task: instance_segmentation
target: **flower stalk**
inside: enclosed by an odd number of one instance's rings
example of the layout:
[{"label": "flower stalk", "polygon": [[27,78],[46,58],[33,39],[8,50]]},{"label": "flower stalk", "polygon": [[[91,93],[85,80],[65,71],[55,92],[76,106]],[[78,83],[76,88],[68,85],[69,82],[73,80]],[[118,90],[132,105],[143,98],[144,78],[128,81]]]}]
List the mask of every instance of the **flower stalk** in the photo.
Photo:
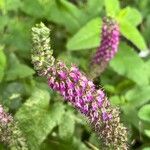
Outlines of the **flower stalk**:
[{"label": "flower stalk", "polygon": [[105,147],[110,149],[111,148],[115,150],[126,150],[127,148],[126,144],[127,140],[127,133],[126,129],[120,121],[119,114],[119,110],[111,106],[109,101],[107,97],[102,89],[97,89],[93,82],[89,79],[87,77],[84,73],[80,71],[76,65],[71,65],[71,67],[67,67],[63,61],[55,60],[52,54],[51,48],[49,46],[49,29],[41,23],[35,26],[32,30],[33,41],[32,60],[33,64],[35,68],[38,72],[40,76],[45,76],[47,79],[49,87],[60,94],[64,99],[66,101],[72,104],[72,106],[85,116],[88,120],[91,126],[98,136],[102,142]]}]

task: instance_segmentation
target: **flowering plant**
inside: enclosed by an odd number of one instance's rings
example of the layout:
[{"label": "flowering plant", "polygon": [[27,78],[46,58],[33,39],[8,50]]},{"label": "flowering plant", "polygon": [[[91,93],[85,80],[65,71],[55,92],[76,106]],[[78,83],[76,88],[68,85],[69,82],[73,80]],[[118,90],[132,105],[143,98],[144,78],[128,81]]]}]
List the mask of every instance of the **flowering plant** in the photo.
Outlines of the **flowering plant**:
[{"label": "flowering plant", "polygon": [[32,57],[32,61],[34,65],[36,70],[38,71],[39,75],[46,77],[48,81],[48,85],[55,91],[56,91],[62,95],[66,101],[70,102],[75,108],[87,117],[91,126],[96,133],[103,142],[103,144],[107,147],[115,149],[122,149],[127,150],[127,135],[126,128],[120,123],[119,112],[118,108],[113,108],[110,103],[102,89],[96,89],[96,87],[92,81],[86,77],[86,75],[79,70],[74,64],[69,68],[62,62],[54,59],[53,54],[49,45],[50,38],[49,37],[49,30],[43,23],[35,25],[37,26],[32,29],[33,46]]}]

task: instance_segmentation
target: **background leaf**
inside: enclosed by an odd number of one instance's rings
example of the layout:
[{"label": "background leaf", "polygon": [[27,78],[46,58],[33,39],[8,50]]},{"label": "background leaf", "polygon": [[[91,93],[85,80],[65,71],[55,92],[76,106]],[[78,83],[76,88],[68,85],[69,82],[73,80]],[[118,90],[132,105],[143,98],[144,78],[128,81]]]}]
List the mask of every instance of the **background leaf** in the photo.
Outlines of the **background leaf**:
[{"label": "background leaf", "polygon": [[85,10],[88,16],[86,17],[91,18],[92,18],[100,14],[100,13],[102,9],[104,4],[104,0],[89,0],[87,1],[87,5],[85,9]]},{"label": "background leaf", "polygon": [[[119,74],[124,76],[132,80],[138,84],[139,85],[147,85],[149,82],[149,77],[147,68],[144,62],[132,48],[128,46],[124,43],[123,42],[120,46],[119,50],[117,54],[114,59],[110,62],[110,65],[113,69],[115,71]],[[136,63],[136,67],[135,65]]]},{"label": "background leaf", "polygon": [[72,138],[74,132],[75,126],[75,121],[73,117],[73,114],[69,113],[65,113],[63,117],[62,118],[61,122],[59,126],[59,135],[62,140],[70,140],[68,139]]},{"label": "background leaf", "polygon": [[120,20],[120,26],[121,34],[134,44],[138,49],[139,47],[139,50],[143,51],[145,50],[146,52],[147,48],[146,44],[141,34],[140,33],[133,25],[126,21],[122,20],[121,22]]},{"label": "background leaf", "polygon": [[15,79],[25,78],[34,74],[35,72],[33,69],[26,65],[19,62],[18,58],[12,53],[9,58],[10,58],[9,67],[9,68],[6,74],[6,80],[8,81],[17,80]]},{"label": "background leaf", "polygon": [[138,115],[141,120],[148,121],[150,124],[150,104],[146,104],[148,105],[145,105],[139,110]]},{"label": "background leaf", "polygon": [[72,51],[75,50],[87,49],[95,47],[99,45],[100,41],[100,36],[101,24],[101,20],[100,18],[96,18],[90,21],[82,28],[68,41],[67,45],[67,49]]},{"label": "background leaf", "polygon": [[[65,26],[68,31],[72,33],[75,33],[80,27],[81,26],[85,23],[87,19],[85,18],[87,18],[83,12],[78,8],[74,5],[68,1],[64,0],[55,0],[52,4],[50,8],[47,9],[49,9],[46,15],[48,19],[49,20],[62,25]],[[68,23],[69,22],[71,23]]]},{"label": "background leaf", "polygon": [[123,20],[130,23],[131,24],[135,26],[139,25],[142,21],[142,16],[138,10],[134,8],[130,7],[125,7],[127,8],[122,9],[119,13],[117,17],[119,22],[122,20]]},{"label": "background leaf", "polygon": [[135,107],[139,106],[138,107],[148,102],[150,98],[150,93],[149,95],[150,91],[150,86],[144,86],[140,87],[135,87],[127,92],[125,95],[125,97],[130,104],[133,105],[135,106],[133,107]]},{"label": "background leaf", "polygon": [[54,105],[50,105],[49,107],[49,101],[50,97],[48,92],[44,90],[36,89],[35,88],[32,95],[19,110],[15,116],[16,116],[16,118],[19,122],[21,128],[25,134],[29,145],[32,150],[37,150],[39,149],[39,145],[44,141],[47,136],[53,129],[56,126],[60,123],[62,117],[64,112],[64,108],[62,104],[60,103],[55,103]]},{"label": "background leaf", "polygon": [[0,46],[0,83],[1,81],[2,80],[4,75],[4,71],[6,67],[6,57],[4,53],[3,48],[4,47]]},{"label": "background leaf", "polygon": [[119,13],[120,9],[120,7],[119,0],[105,0],[105,7],[107,15],[108,16],[114,17]]}]

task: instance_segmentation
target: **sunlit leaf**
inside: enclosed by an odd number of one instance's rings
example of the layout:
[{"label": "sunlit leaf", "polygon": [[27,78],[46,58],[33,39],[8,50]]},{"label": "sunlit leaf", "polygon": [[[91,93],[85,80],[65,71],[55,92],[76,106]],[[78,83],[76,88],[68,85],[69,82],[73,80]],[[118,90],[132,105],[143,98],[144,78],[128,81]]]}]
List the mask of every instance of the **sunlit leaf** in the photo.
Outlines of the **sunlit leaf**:
[{"label": "sunlit leaf", "polygon": [[138,115],[140,119],[145,121],[150,122],[150,104],[146,104],[148,105],[145,105],[139,110]]},{"label": "sunlit leaf", "polygon": [[118,52],[114,58],[110,63],[110,65],[113,69],[115,71],[119,74],[124,76],[130,79],[135,82],[139,85],[147,85],[149,82],[149,77],[147,68],[144,62],[132,48],[128,46],[124,43],[122,44],[121,44]]},{"label": "sunlit leaf", "polygon": [[146,52],[147,48],[147,47],[143,37],[139,31],[138,31],[136,27],[127,21],[121,20],[120,22],[120,26],[121,34],[130,41],[138,48],[139,48],[139,50],[143,51],[145,50]]},{"label": "sunlit leaf", "polygon": [[68,41],[67,46],[68,50],[73,50],[71,51],[75,50],[88,49],[98,46],[100,42],[100,36],[101,26],[101,22],[100,18],[96,18],[90,21],[82,28]]},{"label": "sunlit leaf", "polygon": [[107,15],[110,16],[114,17],[119,13],[120,9],[120,5],[119,0],[105,0],[105,7]]},{"label": "sunlit leaf", "polygon": [[150,86],[143,86],[139,87],[135,87],[127,92],[125,95],[126,100],[132,105],[134,105],[134,107],[138,106],[138,107],[148,102],[150,98],[150,93],[149,95],[150,91]]},{"label": "sunlit leaf", "polygon": [[130,23],[131,24],[135,26],[139,25],[142,21],[142,16],[140,12],[136,9],[131,7],[127,7],[125,8],[120,11],[118,16],[117,16],[119,23],[121,20],[125,20],[125,21]]}]

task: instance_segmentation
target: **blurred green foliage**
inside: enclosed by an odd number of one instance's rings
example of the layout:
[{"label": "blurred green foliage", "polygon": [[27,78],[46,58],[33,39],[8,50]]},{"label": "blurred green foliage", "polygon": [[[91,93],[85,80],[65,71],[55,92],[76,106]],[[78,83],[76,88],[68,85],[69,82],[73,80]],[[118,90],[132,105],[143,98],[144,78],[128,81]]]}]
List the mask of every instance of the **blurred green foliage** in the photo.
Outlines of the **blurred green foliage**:
[{"label": "blurred green foliage", "polygon": [[85,1],[81,0],[0,0],[0,33],[1,37],[0,44],[0,103],[6,106],[18,121],[26,137],[31,150],[51,150],[55,149],[62,150],[82,150],[95,149],[99,147],[99,142],[86,123],[85,119],[79,114],[69,105],[63,102],[62,98],[48,88],[44,79],[38,77],[33,68],[30,57],[31,43],[31,27],[42,21],[52,29],[51,36],[51,43],[55,56],[62,59],[68,64],[75,63],[85,72],[89,72],[89,65],[91,56],[100,42],[101,23],[102,17],[108,15],[113,17],[119,22],[121,30],[121,42],[118,53],[115,58],[111,61],[109,66],[105,72],[100,76],[99,84],[103,86],[113,105],[120,106],[122,111],[121,116],[122,120],[128,128],[129,132],[129,149],[146,150],[150,149],[150,61],[149,55],[141,59],[140,54],[146,54],[149,52],[150,34],[150,0],[89,0]]}]

